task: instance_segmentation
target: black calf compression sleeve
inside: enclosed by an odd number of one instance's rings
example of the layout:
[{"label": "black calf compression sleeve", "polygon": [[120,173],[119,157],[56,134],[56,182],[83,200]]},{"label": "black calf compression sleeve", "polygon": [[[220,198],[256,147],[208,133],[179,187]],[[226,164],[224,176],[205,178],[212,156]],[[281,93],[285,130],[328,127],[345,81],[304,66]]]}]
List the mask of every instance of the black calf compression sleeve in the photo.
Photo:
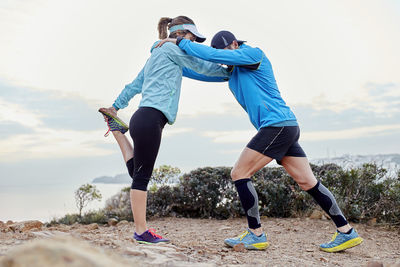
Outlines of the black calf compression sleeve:
[{"label": "black calf compression sleeve", "polygon": [[321,207],[331,218],[334,222],[337,227],[341,227],[348,224],[348,223],[341,211],[334,197],[330,191],[322,184],[321,184],[319,180],[318,183],[312,188],[307,191]]},{"label": "black calf compression sleeve", "polygon": [[261,227],[258,206],[258,196],[256,191],[250,179],[246,178],[247,179],[241,179],[234,182],[237,189],[242,206],[246,214],[248,222],[249,229],[256,229]]}]

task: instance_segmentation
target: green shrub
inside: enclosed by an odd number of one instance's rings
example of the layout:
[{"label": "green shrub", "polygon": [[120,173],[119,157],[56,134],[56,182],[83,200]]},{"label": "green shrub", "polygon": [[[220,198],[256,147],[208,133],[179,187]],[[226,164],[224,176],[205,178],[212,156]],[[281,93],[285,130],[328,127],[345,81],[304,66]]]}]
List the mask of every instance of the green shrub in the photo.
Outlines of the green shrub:
[{"label": "green shrub", "polygon": [[120,220],[125,220],[132,221],[133,219],[130,202],[130,187],[125,187],[127,188],[124,188],[118,193],[107,200],[105,205],[104,212],[108,218],[116,218]]},{"label": "green shrub", "polygon": [[386,212],[393,213],[393,201],[389,201],[391,192],[395,191],[397,181],[387,176],[387,170],[374,164],[364,164],[363,166],[354,168],[348,170],[338,169],[321,179],[325,185],[330,189],[335,196],[340,207],[348,220],[357,222],[364,221],[373,218],[383,221],[391,222],[393,220],[388,220],[390,216],[385,216]]},{"label": "green shrub", "polygon": [[96,211],[90,211],[82,215],[76,214],[67,214],[64,216],[60,218],[55,218],[48,224],[52,225],[59,224],[71,225],[75,223],[88,224],[95,223],[104,224],[108,222],[109,217],[105,213],[103,209],[100,209]]},{"label": "green shrub", "polygon": [[[395,178],[388,177],[388,172],[375,164],[366,164],[360,167],[346,170],[335,164],[326,164],[321,166],[311,165],[314,174],[335,196],[339,205],[348,219],[355,222],[366,221],[372,218],[377,218],[379,222],[394,224],[399,223],[400,213],[400,171]],[[200,168],[182,176],[179,184],[173,187],[166,186],[150,194],[148,205],[150,216],[176,216],[225,219],[225,218],[243,216],[244,212],[240,204],[236,190],[230,178],[231,168],[224,167],[208,168]],[[252,177],[259,199],[260,215],[271,217],[294,217],[307,215],[318,206],[307,192],[303,191],[286,172],[282,167],[269,167],[261,170]]]},{"label": "green shrub", "polygon": [[[148,191],[147,214],[150,217],[174,216],[181,217],[225,219],[232,217],[239,217],[244,215],[234,184],[230,177],[231,168],[225,167],[206,167],[194,170],[181,176],[178,184],[157,186]],[[399,225],[400,215],[400,170],[396,177],[388,177],[388,172],[375,164],[366,164],[360,167],[349,169],[344,169],[334,164],[326,164],[321,166],[311,165],[314,174],[334,195],[345,216],[351,221],[362,222],[376,217],[379,222]],[[272,217],[295,217],[307,215],[317,206],[313,199],[295,183],[282,167],[266,167],[251,177],[259,197],[260,216]],[[130,204],[130,190],[128,186],[119,193],[108,199],[103,210],[90,212],[80,217],[75,214],[67,214],[56,222],[67,224],[72,224],[76,222],[87,223],[106,223],[108,219],[112,217],[122,220],[133,220]]]},{"label": "green shrub", "polygon": [[60,224],[71,225],[77,222],[79,222],[79,214],[67,214],[62,217],[58,219],[57,218],[53,218],[50,222],[49,224],[51,225]]},{"label": "green shrub", "polygon": [[94,211],[90,211],[86,213],[80,218],[79,223],[84,224],[98,223],[99,224],[105,224],[107,223],[109,218],[110,218],[105,212],[104,210],[100,209],[101,210]]},{"label": "green shrub", "polygon": [[239,209],[238,200],[233,190],[233,186],[230,180],[230,172],[231,168],[223,167],[219,167],[213,168],[208,167],[197,169],[181,176],[179,184],[172,186],[162,186],[156,191],[148,193],[148,202],[147,210],[149,216],[166,216],[170,215],[175,216],[205,218],[229,218],[232,212]]}]

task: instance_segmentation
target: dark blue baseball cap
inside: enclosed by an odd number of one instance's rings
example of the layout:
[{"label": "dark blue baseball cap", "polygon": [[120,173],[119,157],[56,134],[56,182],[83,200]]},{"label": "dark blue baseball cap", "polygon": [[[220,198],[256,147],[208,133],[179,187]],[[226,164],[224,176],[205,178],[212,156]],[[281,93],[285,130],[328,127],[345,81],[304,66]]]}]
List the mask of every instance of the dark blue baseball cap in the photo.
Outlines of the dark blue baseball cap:
[{"label": "dark blue baseball cap", "polygon": [[219,49],[223,49],[230,45],[235,39],[238,42],[239,46],[241,45],[246,41],[237,40],[233,33],[226,31],[222,30],[224,31],[220,31],[213,36],[211,43],[211,47]]}]

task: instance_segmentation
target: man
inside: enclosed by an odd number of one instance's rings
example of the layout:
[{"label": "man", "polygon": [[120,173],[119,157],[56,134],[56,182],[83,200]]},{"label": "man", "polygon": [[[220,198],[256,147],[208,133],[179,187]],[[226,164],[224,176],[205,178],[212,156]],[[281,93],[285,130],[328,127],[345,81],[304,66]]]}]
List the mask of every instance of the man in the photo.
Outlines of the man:
[{"label": "man", "polygon": [[220,31],[212,38],[211,47],[191,42],[182,38],[173,39],[169,38],[163,40],[159,45],[168,41],[176,44],[189,55],[213,62],[227,65],[230,70],[229,88],[239,103],[248,114],[250,120],[258,132],[246,146],[232,169],[231,176],[236,188],[248,221],[248,229],[242,234],[235,238],[227,238],[224,243],[231,247],[242,242],[246,248],[259,250],[267,248],[269,244],[261,226],[258,204],[258,196],[250,178],[256,172],[268,164],[274,159],[281,165],[303,190],[307,191],[332,219],[338,228],[331,241],[320,245],[320,249],[327,252],[335,252],[347,249],[360,244],[363,240],[348,223],[337,204],[335,199],[331,192],[318,181],[313,174],[306,155],[298,142],[300,131],[296,117],[282,98],[275,80],[271,64],[267,57],[261,49],[252,47],[239,40],[229,31]]}]

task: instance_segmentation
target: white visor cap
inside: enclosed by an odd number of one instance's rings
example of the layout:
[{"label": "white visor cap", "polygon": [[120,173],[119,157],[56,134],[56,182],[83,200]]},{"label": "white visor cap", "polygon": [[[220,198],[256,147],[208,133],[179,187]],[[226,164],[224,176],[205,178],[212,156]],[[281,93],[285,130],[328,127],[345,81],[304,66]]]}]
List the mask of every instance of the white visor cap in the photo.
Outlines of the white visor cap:
[{"label": "white visor cap", "polygon": [[194,36],[195,34],[196,40],[194,40],[200,43],[204,42],[206,39],[206,37],[199,33],[195,25],[193,24],[179,24],[181,25],[176,25],[172,27],[169,29],[170,33],[172,33],[179,30],[186,30],[190,31]]}]

